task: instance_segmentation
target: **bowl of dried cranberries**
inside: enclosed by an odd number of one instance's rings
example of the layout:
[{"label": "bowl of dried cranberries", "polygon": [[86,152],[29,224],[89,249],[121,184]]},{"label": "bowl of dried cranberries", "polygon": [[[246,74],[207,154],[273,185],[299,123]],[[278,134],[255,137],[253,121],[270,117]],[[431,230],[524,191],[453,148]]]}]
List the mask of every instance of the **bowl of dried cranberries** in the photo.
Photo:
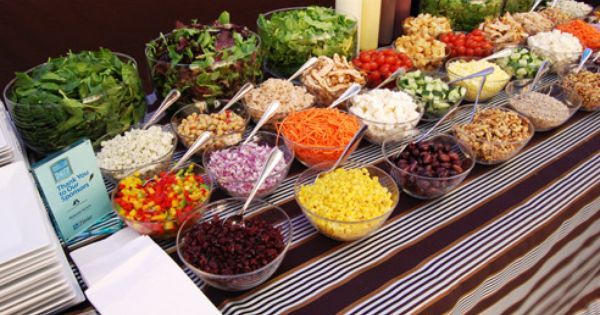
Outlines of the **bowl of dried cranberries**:
[{"label": "bowl of dried cranberries", "polygon": [[238,213],[247,199],[235,197],[224,199],[205,205],[194,212],[181,226],[178,233],[176,243],[178,255],[185,265],[208,284],[216,288],[227,291],[240,291],[250,289],[259,285],[268,279],[277,269],[284,258],[292,238],[292,226],[289,216],[280,208],[268,202],[258,199],[253,200],[245,214],[243,226],[234,224],[226,218]]}]

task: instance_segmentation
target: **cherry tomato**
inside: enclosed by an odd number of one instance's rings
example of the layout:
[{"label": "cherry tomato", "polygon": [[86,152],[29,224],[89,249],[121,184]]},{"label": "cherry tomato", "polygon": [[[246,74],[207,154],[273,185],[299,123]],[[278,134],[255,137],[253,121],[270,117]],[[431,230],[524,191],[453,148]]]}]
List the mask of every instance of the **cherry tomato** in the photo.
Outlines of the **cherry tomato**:
[{"label": "cherry tomato", "polygon": [[470,56],[474,56],[474,50],[471,48],[467,48],[465,51],[465,55]]},{"label": "cherry tomato", "polygon": [[375,57],[375,62],[379,65],[381,65],[385,63],[386,59],[386,57],[382,54],[378,54],[376,58]]},{"label": "cherry tomato", "polygon": [[371,60],[371,56],[367,54],[361,54],[360,56],[360,60],[364,63],[369,63]]},{"label": "cherry tomato", "polygon": [[379,71],[383,72],[381,73],[389,72],[390,70],[390,66],[389,64],[385,64],[379,67]]},{"label": "cherry tomato", "polygon": [[391,56],[395,55],[395,51],[391,49],[385,49],[384,51],[383,49],[383,54],[386,56]]},{"label": "cherry tomato", "polygon": [[372,72],[368,75],[368,79],[371,81],[379,81],[381,80],[381,76],[380,72],[376,71],[373,72]]},{"label": "cherry tomato", "polygon": [[483,50],[479,47],[477,47],[473,49],[474,53],[474,56],[483,57]]},{"label": "cherry tomato", "polygon": [[363,65],[359,58],[357,58],[353,60],[353,63],[356,67],[361,68],[362,68]]},{"label": "cherry tomato", "polygon": [[457,49],[457,54],[458,56],[465,55],[466,50],[465,47],[461,46],[460,45]]}]

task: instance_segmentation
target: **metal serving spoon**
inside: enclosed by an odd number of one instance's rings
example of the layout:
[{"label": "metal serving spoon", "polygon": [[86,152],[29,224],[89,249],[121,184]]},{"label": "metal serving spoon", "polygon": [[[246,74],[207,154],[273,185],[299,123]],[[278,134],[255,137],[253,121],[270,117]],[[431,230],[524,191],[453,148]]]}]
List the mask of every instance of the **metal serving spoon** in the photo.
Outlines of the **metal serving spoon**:
[{"label": "metal serving spoon", "polygon": [[156,122],[165,111],[181,97],[181,92],[176,89],[172,89],[167,95],[162,102],[158,108],[154,113],[147,121],[143,126],[142,129],[146,129]]},{"label": "metal serving spoon", "polygon": [[[482,77],[482,81],[478,90],[473,108],[472,117],[478,106],[480,95],[484,85],[485,85],[486,77],[494,72],[494,67],[488,67],[488,68],[472,74],[462,77],[457,78],[448,82],[449,85],[458,82],[478,77]],[[445,119],[451,115],[458,106],[456,103],[450,110],[430,128],[426,132],[419,136],[415,142],[419,142],[427,138],[427,136],[441,124]]]},{"label": "metal serving spoon", "polygon": [[579,73],[579,72],[583,67],[588,60],[592,55],[593,51],[589,48],[586,48],[583,52],[578,66],[575,70],[575,73]]},{"label": "metal serving spoon", "polygon": [[362,125],[349,142],[344,149],[342,153],[333,165],[329,170],[328,172],[335,171],[333,170],[337,169],[342,162],[346,157],[353,146],[362,139],[362,137],[367,130],[368,129],[368,125]]},{"label": "metal serving spoon", "polygon": [[268,107],[265,111],[256,125],[248,136],[244,141],[242,144],[243,145],[247,144],[253,137],[261,128],[264,124],[268,122],[275,113],[280,106],[281,105],[279,101],[273,101]]},{"label": "metal serving spoon", "polygon": [[288,83],[292,81],[313,65],[318,61],[318,58],[316,57],[311,57],[291,76],[287,79]]},{"label": "metal serving spoon", "polygon": [[228,102],[219,112],[221,113],[226,111],[228,109],[238,101],[248,92],[254,88],[254,86],[252,83],[248,82],[248,83],[244,84],[238,91]]},{"label": "metal serving spoon", "polygon": [[177,169],[184,165],[196,152],[198,152],[201,147],[209,141],[212,136],[212,133],[208,131],[204,131],[194,142],[185,153],[182,157],[170,170],[170,172],[172,172]]},{"label": "metal serving spoon", "polygon": [[327,107],[330,108],[334,108],[348,99],[356,95],[360,92],[362,88],[361,85],[357,84],[358,83],[353,83],[334,101]]},{"label": "metal serving spoon", "polygon": [[244,214],[255,197],[259,189],[275,168],[280,161],[284,158],[283,152],[277,148],[272,151],[263,167],[260,175],[258,179],[254,185],[246,201],[240,210],[238,214],[232,215],[227,218],[223,221],[223,225],[226,221],[230,221],[232,225],[237,225],[243,227],[245,226],[244,219]]},{"label": "metal serving spoon", "polygon": [[397,70],[392,73],[389,77],[384,80],[378,85],[373,89],[378,89],[386,85],[396,79],[400,75],[405,73],[405,69],[403,68],[398,68]]},{"label": "metal serving spoon", "polygon": [[479,60],[486,61],[496,59],[498,59],[508,57],[511,55],[514,49],[515,48],[506,48],[493,54],[488,56],[481,59]]}]

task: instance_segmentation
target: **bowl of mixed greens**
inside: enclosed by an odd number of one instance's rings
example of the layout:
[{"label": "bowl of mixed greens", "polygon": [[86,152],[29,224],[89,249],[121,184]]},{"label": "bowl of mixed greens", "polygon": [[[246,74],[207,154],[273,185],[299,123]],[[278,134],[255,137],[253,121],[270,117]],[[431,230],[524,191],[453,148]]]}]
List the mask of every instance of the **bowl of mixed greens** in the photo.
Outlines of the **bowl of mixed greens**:
[{"label": "bowl of mixed greens", "polygon": [[293,73],[312,56],[325,56],[332,57],[336,53],[350,60],[355,56],[357,47],[357,22],[355,18],[340,14],[329,8],[315,6],[299,7],[275,10],[259,15],[257,22],[258,33],[262,41],[261,50],[265,59],[265,71],[275,77],[288,77]]},{"label": "bowl of mixed greens", "polygon": [[43,155],[63,148],[84,137],[90,138],[95,147],[103,140],[108,139],[126,130],[143,119],[147,106],[136,62],[132,57],[101,48],[97,51],[84,51],[77,53],[69,52],[66,56],[51,58],[45,63],[37,66],[25,72],[17,72],[15,78],[4,88],[4,98],[13,120],[25,144],[34,151]]},{"label": "bowl of mixed greens", "polygon": [[436,16],[444,16],[451,20],[454,31],[470,31],[478,27],[478,25],[488,19],[498,17],[502,12],[504,0],[422,0],[420,3],[420,13],[429,13]]},{"label": "bowl of mixed greens", "polygon": [[210,25],[203,25],[194,20],[188,25],[178,22],[175,29],[171,33],[163,34],[146,44],[146,54],[153,83],[159,97],[165,97],[171,89],[177,89],[183,94],[177,103],[168,110],[172,113],[181,107],[177,104],[187,104],[208,99],[227,98],[235,94],[240,87],[247,82],[255,82],[261,78],[260,39],[257,34],[244,27],[230,23],[229,13],[224,12]]}]

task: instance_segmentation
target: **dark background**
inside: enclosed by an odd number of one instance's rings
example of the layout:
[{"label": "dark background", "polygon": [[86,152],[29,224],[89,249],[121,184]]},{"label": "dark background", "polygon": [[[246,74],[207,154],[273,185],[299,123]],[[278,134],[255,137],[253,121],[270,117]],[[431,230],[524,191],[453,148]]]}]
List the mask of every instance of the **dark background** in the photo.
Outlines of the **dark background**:
[{"label": "dark background", "polygon": [[[186,22],[193,18],[203,23],[210,23],[224,10],[229,10],[234,23],[255,29],[257,15],[274,9],[313,4],[333,7],[335,0],[175,0],[168,1],[148,0],[0,0],[0,88],[2,89],[14,76],[14,71],[23,71],[42,63],[50,56],[60,56],[70,49],[74,51],[95,49],[102,47],[131,55],[137,60],[147,93],[151,91],[144,52],[144,44],[157,36],[161,32],[169,32],[174,26],[175,21],[180,20]],[[418,0],[412,0],[413,15],[418,7]],[[585,2],[598,5],[600,0],[589,0]]]},{"label": "dark background", "polygon": [[3,90],[5,85],[14,77],[14,72],[26,70],[46,61],[49,56],[61,56],[70,49],[76,51],[103,47],[131,55],[137,60],[146,90],[150,91],[146,60],[144,54],[145,43],[157,37],[160,32],[169,32],[178,20],[186,22],[193,18],[202,23],[208,23],[216,19],[221,11],[226,10],[231,14],[232,22],[255,29],[257,14],[280,8],[316,4],[333,7],[335,0],[174,0],[168,1],[146,0],[0,0],[0,86]]}]

